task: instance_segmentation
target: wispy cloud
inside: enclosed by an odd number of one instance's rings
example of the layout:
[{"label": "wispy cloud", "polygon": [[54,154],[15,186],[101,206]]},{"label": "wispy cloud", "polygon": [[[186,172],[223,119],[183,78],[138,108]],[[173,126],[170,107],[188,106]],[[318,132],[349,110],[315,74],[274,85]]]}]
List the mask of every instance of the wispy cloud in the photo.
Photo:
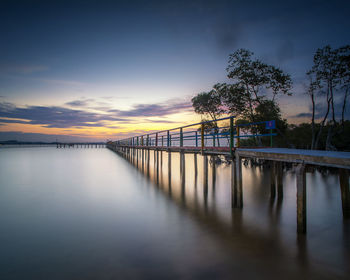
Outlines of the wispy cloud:
[{"label": "wispy cloud", "polygon": [[5,123],[22,123],[40,125],[50,128],[58,128],[81,127],[104,127],[106,121],[126,121],[126,119],[114,116],[111,114],[98,114],[81,110],[75,110],[67,108],[54,106],[50,107],[40,106],[34,106],[18,107],[10,103],[0,102],[0,117],[6,119],[0,119],[0,122]]},{"label": "wispy cloud", "polygon": [[94,99],[77,99],[79,100],[75,100],[68,102],[67,102],[64,104],[70,106],[75,107],[84,107],[88,106],[89,103],[94,101]]},{"label": "wispy cloud", "polygon": [[111,110],[108,112],[115,112],[118,116],[123,117],[137,117],[166,116],[185,111],[189,111],[193,109],[189,101],[181,101],[174,99],[164,103],[152,104],[139,104],[135,105],[132,109],[128,110]]},{"label": "wispy cloud", "polygon": [[170,100],[167,102],[155,104],[138,104],[129,110],[124,110],[112,109],[108,106],[95,108],[90,106],[94,101],[93,99],[84,99],[80,100],[73,100],[64,104],[75,108],[69,108],[62,106],[16,106],[15,104],[7,102],[0,102],[0,123],[5,124],[16,123],[20,124],[39,125],[49,128],[90,128],[95,127],[118,128],[118,124],[139,124],[141,121],[145,123],[176,123],[176,121],[169,120],[166,116],[181,112],[191,111],[192,109],[190,102],[178,100]]},{"label": "wispy cloud", "polygon": [[[317,120],[323,118],[324,118],[325,114],[327,110],[327,104],[325,101],[324,103],[320,102],[316,104],[315,113],[315,119]],[[334,104],[335,116],[336,120],[341,118],[342,107],[343,105],[342,100],[336,100]],[[312,109],[310,105],[309,110],[309,112],[304,112],[294,115],[288,117],[290,118],[311,118],[312,116]],[[345,119],[350,119],[350,113],[349,106],[347,106],[344,115]],[[328,119],[332,118],[331,112],[329,112]]]}]

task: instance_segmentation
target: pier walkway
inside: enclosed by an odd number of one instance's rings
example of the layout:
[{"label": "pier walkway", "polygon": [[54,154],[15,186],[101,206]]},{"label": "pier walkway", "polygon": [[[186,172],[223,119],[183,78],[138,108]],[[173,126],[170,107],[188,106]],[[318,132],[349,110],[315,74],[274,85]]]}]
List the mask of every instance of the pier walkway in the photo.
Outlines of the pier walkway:
[{"label": "pier walkway", "polygon": [[[232,162],[232,170],[231,183],[233,208],[243,208],[243,190],[242,159],[264,160],[269,163],[271,178],[270,182],[271,188],[271,199],[278,195],[278,199],[283,197],[283,163],[291,163],[295,165],[297,198],[297,233],[306,233],[306,174],[309,166],[321,166],[333,168],[337,168],[339,172],[339,179],[342,202],[343,215],[344,219],[350,219],[350,193],[349,184],[350,152],[338,152],[277,148],[273,148],[273,136],[277,135],[274,121],[268,121],[244,124],[235,124],[233,116],[212,121],[202,122],[172,129],[154,132],[143,135],[131,137],[107,143],[108,148],[127,157],[132,158],[140,155],[134,151],[142,150],[158,152],[179,152],[183,161],[184,159],[183,153],[193,153],[195,165],[197,167],[197,155],[202,154],[204,164],[203,168],[205,177],[208,177],[208,157],[223,156]],[[271,147],[241,147],[242,139],[247,139],[258,144],[268,143]],[[142,162],[144,154],[142,151]]]}]

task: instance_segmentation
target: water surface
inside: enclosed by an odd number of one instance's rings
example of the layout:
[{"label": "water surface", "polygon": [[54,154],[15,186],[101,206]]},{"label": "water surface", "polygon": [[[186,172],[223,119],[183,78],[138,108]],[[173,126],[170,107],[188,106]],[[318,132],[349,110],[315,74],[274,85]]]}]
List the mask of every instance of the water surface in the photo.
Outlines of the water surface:
[{"label": "water surface", "polygon": [[295,177],[292,170],[284,173],[284,200],[270,200],[269,189],[269,170],[259,167],[243,167],[244,210],[231,209],[231,166],[223,164],[217,166],[209,165],[208,183],[204,178],[202,156],[197,157],[198,173],[194,172],[194,155],[185,155],[185,164],[181,173],[179,155],[172,152],[169,166],[169,153],[145,153],[143,162],[140,153],[131,160],[122,157],[107,149],[57,149],[53,147],[35,148],[0,149],[0,248],[0,279],[219,279],[246,278],[273,279],[288,278],[322,279],[345,278],[349,275],[350,245],[349,224],[342,219],[338,176],[330,174],[324,176],[317,172],[307,174],[307,203],[308,233],[305,238],[296,236],[296,202]]}]

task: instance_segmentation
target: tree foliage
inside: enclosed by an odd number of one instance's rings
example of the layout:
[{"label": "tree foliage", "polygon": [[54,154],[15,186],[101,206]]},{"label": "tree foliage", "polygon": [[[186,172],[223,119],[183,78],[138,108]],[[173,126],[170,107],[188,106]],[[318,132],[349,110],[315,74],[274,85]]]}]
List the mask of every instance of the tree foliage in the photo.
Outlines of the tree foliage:
[{"label": "tree foliage", "polygon": [[[339,139],[347,140],[342,135],[349,130],[349,123],[346,119],[346,111],[348,107],[348,100],[350,89],[350,46],[348,45],[334,50],[329,46],[317,50],[314,56],[312,68],[307,73],[309,84],[307,91],[312,104],[312,111],[311,124],[289,125],[286,120],[282,118],[281,112],[277,100],[278,96],[291,95],[292,83],[291,76],[277,67],[263,62],[253,57],[254,53],[245,49],[240,49],[229,55],[227,71],[227,76],[232,83],[216,83],[209,92],[201,92],[191,99],[195,112],[216,121],[221,114],[234,115],[239,123],[256,122],[270,120],[275,120],[278,134],[276,141],[279,146],[301,147],[300,141],[309,141],[305,146],[312,149],[323,148],[328,149],[348,149],[346,145],[342,145]],[[253,128],[253,133],[260,132],[258,128]],[[258,138],[250,141],[256,145],[256,140],[262,141]],[[293,133],[298,133],[300,138],[294,137]]]},{"label": "tree foliage", "polygon": [[[336,49],[332,49],[329,45],[317,50],[314,56],[312,69],[306,73],[308,74],[310,81],[308,93],[311,99],[312,105],[312,133],[311,148],[317,150],[325,125],[328,124],[326,143],[326,150],[334,150],[335,148],[332,142],[333,137],[344,130],[345,113],[347,106],[347,99],[349,94],[350,84],[350,47],[349,45]],[[316,130],[315,115],[317,111],[321,114],[321,118]],[[341,106],[336,105],[341,104]]]},{"label": "tree foliage", "polygon": [[291,95],[290,88],[291,90],[292,83],[290,75],[286,74],[280,69],[272,65],[269,65],[257,59],[253,59],[253,53],[245,49],[240,49],[229,55],[229,64],[227,68],[228,78],[232,79],[234,83],[227,87],[225,102],[228,108],[232,109],[231,113],[238,115],[250,116],[249,117],[251,121],[256,121],[255,111],[256,107],[266,100],[270,100],[275,101],[276,95],[283,94]]},{"label": "tree foliage", "polygon": [[222,108],[221,99],[220,97],[218,85],[214,85],[213,89],[211,91],[207,92],[202,92],[198,94],[192,98],[192,105],[196,113],[209,116],[213,121],[217,120],[220,115],[224,113],[224,111]]}]

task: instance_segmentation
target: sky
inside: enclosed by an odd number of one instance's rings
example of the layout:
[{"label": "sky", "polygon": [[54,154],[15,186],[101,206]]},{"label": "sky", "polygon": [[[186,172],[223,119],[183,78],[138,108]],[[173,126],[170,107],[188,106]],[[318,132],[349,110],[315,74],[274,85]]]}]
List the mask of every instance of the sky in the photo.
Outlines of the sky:
[{"label": "sky", "polygon": [[283,97],[278,99],[283,115],[291,124],[306,120],[300,117],[310,112],[309,101],[305,94],[306,73],[312,65],[313,55],[317,49],[329,44],[334,48],[350,44],[350,1],[288,1],[235,1],[175,1],[102,1],[63,1],[13,1],[1,0],[0,9],[0,140],[39,141],[91,141],[122,138],[131,135],[170,128],[199,121],[201,117],[193,112],[190,99],[199,92],[209,91],[216,82],[228,82],[226,69],[229,54],[242,47],[254,52],[256,58],[280,68],[291,75],[293,82],[293,97]]}]

